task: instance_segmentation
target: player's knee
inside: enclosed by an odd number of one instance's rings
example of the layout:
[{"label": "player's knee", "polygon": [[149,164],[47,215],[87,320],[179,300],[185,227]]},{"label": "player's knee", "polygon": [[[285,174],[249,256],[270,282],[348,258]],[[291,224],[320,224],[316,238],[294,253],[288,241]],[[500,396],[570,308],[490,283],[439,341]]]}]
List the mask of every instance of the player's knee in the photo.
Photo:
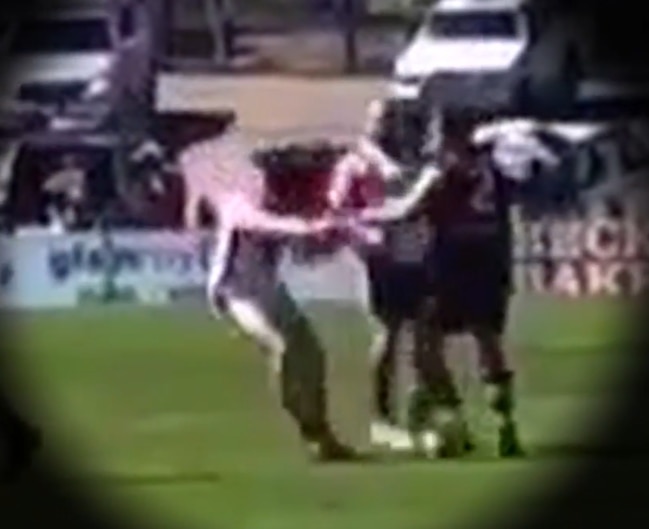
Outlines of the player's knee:
[{"label": "player's knee", "polygon": [[215,318],[220,319],[224,313],[226,313],[228,309],[227,305],[228,305],[226,297],[220,292],[219,285],[215,280],[209,280],[205,290],[205,295],[209,311]]},{"label": "player's knee", "polygon": [[280,356],[284,354],[287,347],[286,339],[279,330],[273,326],[263,310],[258,304],[251,300],[229,299],[227,303],[228,314],[234,321],[239,329],[245,334],[251,338],[263,349],[276,356]]}]

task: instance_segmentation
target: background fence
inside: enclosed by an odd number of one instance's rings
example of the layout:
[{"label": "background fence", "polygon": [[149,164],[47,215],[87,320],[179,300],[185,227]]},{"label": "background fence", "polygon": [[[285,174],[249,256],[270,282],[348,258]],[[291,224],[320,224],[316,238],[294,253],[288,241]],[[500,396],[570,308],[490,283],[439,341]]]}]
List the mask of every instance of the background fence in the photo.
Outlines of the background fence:
[{"label": "background fence", "polygon": [[[0,299],[4,308],[72,308],[89,300],[104,304],[116,302],[162,305],[184,298],[201,299],[210,259],[212,234],[201,233],[152,231],[94,231],[54,236],[43,232],[0,239]],[[649,281],[649,228],[637,219],[603,218],[527,222],[517,224],[515,254],[517,287],[519,291],[572,297],[593,296],[634,296],[646,291]],[[301,301],[325,300],[339,303],[363,305],[366,300],[365,276],[362,265],[348,248],[330,259],[321,261],[313,266],[297,265],[288,260],[283,261],[282,274],[293,293]]]},{"label": "background fence", "polygon": [[193,68],[204,69],[228,68],[228,70],[301,73],[338,74],[345,72],[382,73],[388,71],[392,58],[402,45],[414,11],[406,8],[410,2],[373,2],[361,0],[277,0],[237,2],[225,0],[175,0],[166,2],[165,13],[169,37],[166,48],[167,63],[177,69]]}]

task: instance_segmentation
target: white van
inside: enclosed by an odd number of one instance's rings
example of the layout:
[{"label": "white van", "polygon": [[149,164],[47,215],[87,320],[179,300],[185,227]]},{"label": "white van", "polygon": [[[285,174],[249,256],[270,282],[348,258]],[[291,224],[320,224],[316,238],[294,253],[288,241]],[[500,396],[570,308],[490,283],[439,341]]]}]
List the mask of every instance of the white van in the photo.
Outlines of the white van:
[{"label": "white van", "polygon": [[[397,56],[389,86],[390,96],[399,99],[412,99],[420,97],[423,86],[427,84],[434,99],[450,104],[470,101],[493,108],[510,105],[514,99],[528,96],[525,91],[542,84],[544,94],[552,92],[547,81],[568,91],[571,98],[581,72],[576,51],[566,46],[566,38],[552,39],[548,46],[545,34],[541,59],[537,58],[539,27],[539,21],[529,7],[527,0],[439,0],[425,11],[423,21],[405,49]],[[532,75],[540,75],[545,82],[530,81]]]}]

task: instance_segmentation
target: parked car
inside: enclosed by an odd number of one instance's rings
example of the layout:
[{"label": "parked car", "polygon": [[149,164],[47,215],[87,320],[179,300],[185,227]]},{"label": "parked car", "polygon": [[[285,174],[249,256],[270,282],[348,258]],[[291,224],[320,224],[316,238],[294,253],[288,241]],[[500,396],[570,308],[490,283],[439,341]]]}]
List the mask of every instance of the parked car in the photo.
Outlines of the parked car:
[{"label": "parked car", "polygon": [[443,106],[471,104],[492,109],[503,108],[509,109],[514,105],[557,105],[570,103],[574,100],[582,74],[581,50],[577,41],[564,31],[550,31],[551,26],[534,11],[527,0],[439,0],[426,10],[420,26],[404,50],[397,56],[389,89],[391,97],[411,99],[420,97],[425,86],[429,96]]},{"label": "parked car", "polygon": [[4,42],[3,75],[3,87],[0,93],[3,108],[12,108],[18,104],[35,107],[49,116],[49,128],[57,130],[83,129],[98,130],[113,127],[117,124],[124,127],[134,126],[151,109],[154,90],[154,60],[152,46],[152,29],[145,3],[141,0],[85,1],[74,0],[61,7],[41,11],[14,23],[10,28]]},{"label": "parked car", "polygon": [[106,204],[115,197],[119,183],[125,179],[128,170],[125,153],[128,147],[123,144],[123,140],[115,134],[44,130],[25,134],[19,140],[17,153],[13,157],[11,178],[8,184],[8,211],[13,222],[19,225],[39,224],[43,222],[43,196],[41,189],[46,179],[55,171],[61,167],[64,159],[73,157],[85,173],[88,193],[84,216],[89,223],[102,212]]}]

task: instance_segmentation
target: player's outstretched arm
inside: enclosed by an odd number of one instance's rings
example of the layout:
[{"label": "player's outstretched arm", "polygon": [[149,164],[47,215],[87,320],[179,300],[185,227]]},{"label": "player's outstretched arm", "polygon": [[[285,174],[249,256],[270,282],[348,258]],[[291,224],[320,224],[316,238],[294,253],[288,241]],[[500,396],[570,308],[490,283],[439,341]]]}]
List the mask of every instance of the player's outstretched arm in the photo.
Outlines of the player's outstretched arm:
[{"label": "player's outstretched arm", "polygon": [[371,140],[367,137],[363,137],[358,140],[357,149],[358,153],[369,162],[369,164],[377,169],[385,180],[395,180],[400,178],[402,173],[401,169],[398,163],[389,156],[378,146]]},{"label": "player's outstretched arm", "polygon": [[410,214],[421,202],[436,183],[440,181],[442,174],[440,170],[434,166],[428,166],[420,174],[417,180],[406,194],[397,198],[388,198],[382,206],[366,208],[359,212],[358,217],[361,222],[389,222],[398,220]]},{"label": "player's outstretched arm", "polygon": [[240,203],[236,210],[236,218],[233,219],[233,223],[241,229],[263,233],[270,235],[284,236],[288,235],[295,236],[308,236],[321,233],[333,228],[334,226],[333,220],[323,218],[321,219],[307,220],[298,216],[284,215],[278,215],[253,206],[245,203]]},{"label": "player's outstretched arm", "polygon": [[355,164],[354,153],[348,152],[337,162],[333,169],[329,188],[327,194],[327,199],[329,206],[333,209],[339,209],[348,195],[351,187],[354,176]]}]

